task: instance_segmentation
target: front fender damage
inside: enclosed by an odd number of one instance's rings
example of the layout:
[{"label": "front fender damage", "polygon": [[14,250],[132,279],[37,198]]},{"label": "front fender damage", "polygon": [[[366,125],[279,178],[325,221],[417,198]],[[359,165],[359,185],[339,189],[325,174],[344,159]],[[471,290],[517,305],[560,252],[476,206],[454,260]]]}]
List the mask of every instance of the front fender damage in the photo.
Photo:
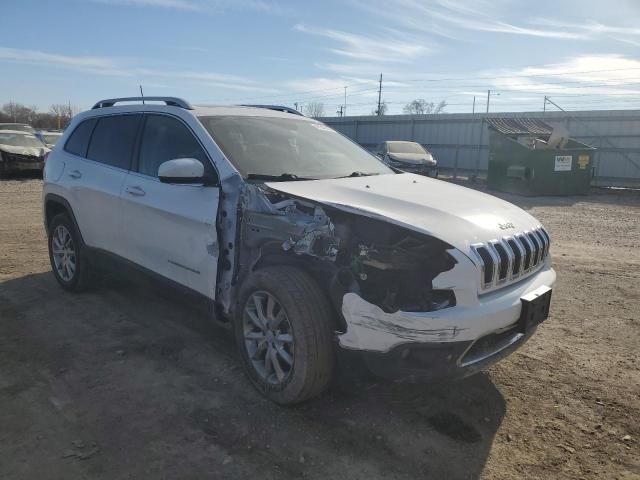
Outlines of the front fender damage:
[{"label": "front fender damage", "polygon": [[455,305],[456,300],[452,290],[434,288],[433,279],[452,268],[458,261],[447,252],[454,247],[440,240],[364,214],[355,214],[277,192],[264,185],[243,184],[238,197],[238,225],[224,224],[235,229],[235,255],[230,255],[230,248],[224,249],[227,255],[220,257],[233,272],[231,280],[221,286],[227,293],[221,305],[225,313],[232,313],[236,287],[254,270],[266,265],[295,263],[312,275],[323,289],[332,303],[337,316],[336,329],[340,344],[345,348],[382,350],[401,341],[419,341],[426,338],[432,341],[446,341],[455,338],[460,330],[454,325],[440,324],[435,315],[430,322],[403,322],[401,312],[432,312]]}]

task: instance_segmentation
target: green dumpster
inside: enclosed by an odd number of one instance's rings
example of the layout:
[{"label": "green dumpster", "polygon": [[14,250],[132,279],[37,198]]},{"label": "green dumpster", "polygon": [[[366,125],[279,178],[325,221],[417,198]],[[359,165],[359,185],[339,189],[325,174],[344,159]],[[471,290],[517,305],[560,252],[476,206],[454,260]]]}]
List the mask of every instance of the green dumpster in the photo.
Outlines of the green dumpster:
[{"label": "green dumpster", "polygon": [[524,195],[569,195],[588,194],[590,186],[594,148],[570,138],[565,132],[560,132],[538,119],[525,118],[497,119],[486,119],[489,126],[490,138],[490,147],[487,182],[488,189]]}]

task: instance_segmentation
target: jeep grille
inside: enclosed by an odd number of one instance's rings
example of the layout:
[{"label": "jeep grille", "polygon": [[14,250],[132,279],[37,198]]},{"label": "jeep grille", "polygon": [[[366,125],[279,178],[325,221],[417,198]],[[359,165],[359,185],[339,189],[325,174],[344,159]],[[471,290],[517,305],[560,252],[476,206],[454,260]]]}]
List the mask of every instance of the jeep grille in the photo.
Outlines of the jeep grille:
[{"label": "jeep grille", "polygon": [[472,250],[480,266],[480,282],[482,290],[487,290],[508,284],[525,277],[537,270],[543,265],[549,253],[550,238],[545,229],[539,226],[537,228],[486,242],[472,245]]}]

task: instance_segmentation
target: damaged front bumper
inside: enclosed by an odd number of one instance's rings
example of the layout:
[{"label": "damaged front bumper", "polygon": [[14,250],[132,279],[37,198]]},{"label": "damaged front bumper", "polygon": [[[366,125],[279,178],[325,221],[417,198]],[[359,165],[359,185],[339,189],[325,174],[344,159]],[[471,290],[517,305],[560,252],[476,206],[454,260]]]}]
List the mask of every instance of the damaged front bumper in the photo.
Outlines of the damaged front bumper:
[{"label": "damaged front bumper", "polygon": [[[387,313],[375,305],[367,302],[355,293],[347,293],[343,299],[342,311],[346,324],[346,331],[338,335],[339,346],[345,351],[362,359],[370,370],[381,376],[402,381],[423,381],[446,377],[460,377],[472,374],[503,358],[526,342],[535,331],[535,327],[522,334],[517,327],[520,315],[523,296],[542,287],[552,287],[557,276],[548,262],[541,271],[523,280],[494,292],[482,295],[474,294],[471,283],[454,288],[458,301],[455,306],[431,312],[402,312]],[[443,281],[450,282],[456,274],[447,272]]]},{"label": "damaged front bumper", "polygon": [[4,152],[0,152],[0,172],[5,173],[20,171],[42,171],[44,166],[44,157],[40,157],[28,155],[23,155]]}]

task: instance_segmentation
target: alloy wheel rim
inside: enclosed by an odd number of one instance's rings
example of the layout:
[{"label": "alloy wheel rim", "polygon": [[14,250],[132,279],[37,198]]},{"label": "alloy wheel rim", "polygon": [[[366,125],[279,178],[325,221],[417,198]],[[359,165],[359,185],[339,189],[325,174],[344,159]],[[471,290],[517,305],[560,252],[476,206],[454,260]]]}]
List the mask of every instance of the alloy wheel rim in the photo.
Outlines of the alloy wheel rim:
[{"label": "alloy wheel rim", "polygon": [[287,381],[293,369],[295,345],[291,324],[284,309],[275,297],[266,291],[257,291],[250,296],[246,303],[243,314],[243,332],[245,349],[254,369],[261,378],[272,385],[281,385]]},{"label": "alloy wheel rim", "polygon": [[70,231],[63,225],[58,225],[53,232],[51,246],[55,269],[61,279],[66,282],[71,281],[74,277],[77,265],[77,258],[74,244]]}]

